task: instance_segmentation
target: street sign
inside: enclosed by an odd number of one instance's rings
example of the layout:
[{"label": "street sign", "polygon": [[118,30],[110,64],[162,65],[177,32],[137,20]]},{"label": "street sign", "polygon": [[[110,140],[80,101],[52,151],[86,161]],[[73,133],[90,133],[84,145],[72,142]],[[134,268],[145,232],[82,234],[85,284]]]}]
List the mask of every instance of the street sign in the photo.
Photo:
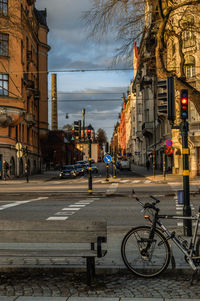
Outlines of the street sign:
[{"label": "street sign", "polygon": [[107,154],[107,155],[104,156],[104,162],[108,164],[111,163],[112,159],[112,157],[111,156]]},{"label": "street sign", "polygon": [[18,152],[17,150],[17,157],[20,158],[23,156],[23,151],[19,150]]},{"label": "street sign", "polygon": [[170,148],[166,148],[165,151],[166,155],[171,155],[173,152],[173,148],[172,147]]},{"label": "street sign", "polygon": [[21,151],[22,149],[22,144],[20,143],[16,143],[16,147],[17,151]]},{"label": "street sign", "polygon": [[165,141],[165,143],[166,147],[171,148],[173,143],[172,140],[169,139]]}]

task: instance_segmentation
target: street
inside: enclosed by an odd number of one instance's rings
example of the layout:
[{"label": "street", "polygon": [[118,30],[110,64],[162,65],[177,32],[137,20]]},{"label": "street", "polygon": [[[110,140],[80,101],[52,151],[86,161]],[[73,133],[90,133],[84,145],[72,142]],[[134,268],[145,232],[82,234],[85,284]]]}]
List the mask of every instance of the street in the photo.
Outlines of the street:
[{"label": "street", "polygon": [[[53,171],[48,174],[32,178],[29,183],[22,179],[16,179],[0,183],[0,220],[38,221],[42,224],[45,220],[70,221],[90,220],[95,221],[106,221],[108,236],[107,246],[108,252],[106,256],[97,260],[97,274],[106,273],[98,276],[99,281],[94,291],[99,290],[99,282],[102,282],[106,296],[119,297],[119,288],[114,294],[108,291],[110,280],[115,287],[120,280],[124,297],[135,296],[144,296],[141,290],[130,293],[129,287],[131,279],[137,284],[138,288],[143,286],[143,280],[129,274],[121,258],[120,248],[123,236],[133,227],[145,224],[141,207],[136,200],[136,196],[143,202],[151,202],[150,194],[156,196],[160,201],[159,207],[162,214],[182,214],[183,206],[177,203],[177,190],[182,188],[180,178],[163,181],[161,174],[154,179],[149,175],[143,174],[133,167],[133,171],[119,171],[116,180],[109,176],[109,183],[105,179],[105,164],[99,163],[99,173],[93,177],[93,194],[89,195],[87,191],[88,185],[87,175],[74,179],[58,179],[58,171]],[[37,273],[37,269],[29,274],[29,286],[24,281],[25,270],[19,274],[17,269],[14,274],[21,279],[16,283],[9,271],[2,274],[8,285],[0,285],[0,301],[2,296],[24,296],[52,296],[52,292],[56,296],[65,296],[69,294],[57,284],[59,288],[55,291],[50,281],[51,292],[47,288],[43,290],[33,288]],[[153,280],[145,280],[149,290],[144,290],[145,296],[150,296],[148,292],[151,291],[151,296],[168,296],[172,297],[172,294],[166,293],[165,289],[169,284],[176,283],[174,289],[182,283],[179,295],[188,297],[190,292],[186,284],[191,276],[191,272],[182,255],[175,247],[173,251],[175,256],[177,271],[186,269],[190,276],[185,276],[185,271],[179,282],[178,278],[175,283],[170,273],[171,268],[169,265],[168,272],[159,278],[163,283],[163,288],[152,291],[150,287],[154,284]],[[73,278],[76,284],[78,268],[84,268],[84,259],[69,258],[68,263],[68,268],[62,271],[57,279],[61,284],[64,275],[68,277],[71,267],[74,272]],[[191,182],[191,203],[192,213],[197,212],[199,204],[198,178]],[[180,220],[165,220],[164,224],[182,235],[183,225]],[[39,282],[45,287],[44,279],[48,278],[44,264],[51,268],[51,261],[41,261],[39,265],[44,266],[43,270],[44,280],[38,275]],[[13,258],[11,266],[21,264],[21,259]],[[55,260],[54,265],[64,267],[65,262]],[[19,284],[27,289],[25,293],[18,289]],[[55,280],[56,269],[49,272]],[[193,292],[195,297],[200,294],[196,287]],[[79,285],[85,287],[84,280],[80,278]],[[10,260],[3,263],[10,267]],[[125,272],[124,277],[117,271]],[[110,272],[114,273],[111,280]],[[176,295],[172,288],[173,296]],[[26,258],[24,264],[28,263]],[[188,293],[182,292],[186,289]]]}]

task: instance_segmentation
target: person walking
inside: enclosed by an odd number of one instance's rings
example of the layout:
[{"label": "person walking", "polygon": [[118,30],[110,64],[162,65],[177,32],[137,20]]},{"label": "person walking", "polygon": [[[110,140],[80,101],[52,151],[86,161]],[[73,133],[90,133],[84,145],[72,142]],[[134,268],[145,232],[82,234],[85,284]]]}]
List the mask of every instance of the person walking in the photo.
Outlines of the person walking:
[{"label": "person walking", "polygon": [[150,163],[149,159],[147,159],[146,163],[146,167],[148,171],[150,167]]},{"label": "person walking", "polygon": [[10,177],[8,173],[9,169],[9,165],[7,161],[4,160],[3,163],[3,168],[4,174],[3,172],[4,176],[4,180],[8,179],[6,178],[10,179]]}]

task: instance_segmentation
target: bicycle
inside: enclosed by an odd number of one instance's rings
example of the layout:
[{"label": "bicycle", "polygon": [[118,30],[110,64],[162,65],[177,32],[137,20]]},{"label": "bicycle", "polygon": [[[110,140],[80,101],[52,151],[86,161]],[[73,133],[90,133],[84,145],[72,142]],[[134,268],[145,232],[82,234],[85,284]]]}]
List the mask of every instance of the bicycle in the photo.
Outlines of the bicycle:
[{"label": "bicycle", "polygon": [[[169,240],[172,240],[177,247],[182,251],[186,261],[194,271],[191,282],[192,285],[194,277],[197,273],[198,269],[197,268],[200,264],[200,238],[197,239],[197,233],[200,220],[200,206],[198,213],[194,216],[189,217],[174,215],[159,215],[160,209],[155,205],[160,202],[156,197],[150,196],[155,202],[143,204],[137,197],[136,199],[143,208],[144,217],[152,226],[140,226],[133,228],[124,236],[121,247],[122,258],[127,268],[136,275],[148,278],[157,276],[166,270],[171,260],[173,269],[175,266],[175,260],[172,251],[171,245],[169,244]],[[175,231],[171,232],[168,229],[159,219],[188,219],[195,220],[196,222],[194,233],[189,244],[186,240],[179,236],[177,238]]]}]

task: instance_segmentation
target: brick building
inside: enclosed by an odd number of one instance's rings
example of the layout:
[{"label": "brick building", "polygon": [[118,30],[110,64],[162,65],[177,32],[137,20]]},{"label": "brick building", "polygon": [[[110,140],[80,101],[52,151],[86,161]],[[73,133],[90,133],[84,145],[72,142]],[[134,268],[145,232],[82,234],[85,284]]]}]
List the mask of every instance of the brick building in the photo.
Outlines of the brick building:
[{"label": "brick building", "polygon": [[36,0],[4,0],[0,2],[0,68],[0,176],[2,172],[2,163],[5,159],[11,166],[10,171],[11,175],[15,176],[24,174],[25,166],[25,156],[17,157],[16,143],[18,142],[23,149],[28,148],[28,162],[30,173],[39,172],[42,160],[41,145],[42,141],[48,133],[48,83],[47,79],[48,59],[48,52],[50,48],[47,43],[48,27],[46,21],[46,10],[37,10],[35,6]]}]

